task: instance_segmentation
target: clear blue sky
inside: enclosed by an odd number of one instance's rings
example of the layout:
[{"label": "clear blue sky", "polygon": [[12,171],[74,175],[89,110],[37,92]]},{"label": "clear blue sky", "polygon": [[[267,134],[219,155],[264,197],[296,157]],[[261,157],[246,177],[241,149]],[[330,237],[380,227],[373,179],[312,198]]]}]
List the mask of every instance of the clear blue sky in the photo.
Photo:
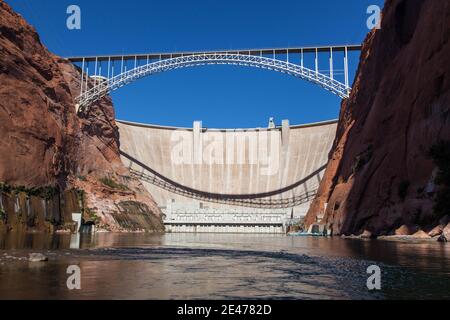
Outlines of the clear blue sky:
[{"label": "clear blue sky", "polygon": [[[152,1],[132,0],[122,1],[100,0],[5,0],[36,27],[45,45],[53,52],[62,56],[183,51],[301,46],[362,43],[368,31],[366,8],[372,4],[383,5],[383,0],[309,0],[247,1],[239,0],[217,1]],[[206,66],[169,72],[146,78],[120,89],[113,94],[117,118],[132,121],[178,126],[192,126],[193,120],[202,120],[205,127],[230,128],[262,127],[267,125],[268,118],[273,116],[278,124],[283,119],[289,119],[292,124],[296,124],[335,119],[339,114],[340,99],[332,94],[309,83],[283,74],[251,68],[228,66]],[[71,30],[66,29],[66,8],[72,4],[80,5],[82,12],[82,30]],[[358,56],[351,56],[352,81],[357,63]]]}]

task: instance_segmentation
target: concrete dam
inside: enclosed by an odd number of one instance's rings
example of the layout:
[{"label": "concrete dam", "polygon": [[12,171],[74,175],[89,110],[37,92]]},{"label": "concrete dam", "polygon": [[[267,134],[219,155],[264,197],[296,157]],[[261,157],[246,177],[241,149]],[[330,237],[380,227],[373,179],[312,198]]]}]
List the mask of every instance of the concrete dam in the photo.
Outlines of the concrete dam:
[{"label": "concrete dam", "polygon": [[321,181],[337,129],[337,121],[332,121],[296,126],[291,126],[286,119],[280,127],[271,122],[267,128],[243,129],[214,129],[204,128],[201,122],[194,122],[193,128],[178,128],[117,121],[120,130],[122,159],[125,165],[129,167],[133,174],[138,176],[165,214],[164,222],[168,232],[284,233],[288,225],[297,222],[305,215]]}]

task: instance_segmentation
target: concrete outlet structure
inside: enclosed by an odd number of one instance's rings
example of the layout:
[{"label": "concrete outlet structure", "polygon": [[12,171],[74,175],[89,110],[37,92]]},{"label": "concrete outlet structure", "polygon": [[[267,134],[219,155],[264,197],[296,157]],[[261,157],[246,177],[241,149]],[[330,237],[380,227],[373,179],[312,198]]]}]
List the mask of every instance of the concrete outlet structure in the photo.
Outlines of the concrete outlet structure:
[{"label": "concrete outlet structure", "polygon": [[168,203],[164,211],[166,215],[164,222],[165,223],[167,232],[222,233],[265,233],[278,234],[285,233],[286,228],[286,224],[290,219],[291,210],[287,209],[261,209],[239,208],[234,209],[226,208],[204,208],[201,203],[177,203],[173,201]]}]

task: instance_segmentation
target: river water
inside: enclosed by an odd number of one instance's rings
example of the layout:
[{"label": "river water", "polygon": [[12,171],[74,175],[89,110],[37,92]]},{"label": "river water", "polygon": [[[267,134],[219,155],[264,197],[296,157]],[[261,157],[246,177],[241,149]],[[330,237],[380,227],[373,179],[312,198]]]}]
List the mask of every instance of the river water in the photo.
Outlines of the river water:
[{"label": "river water", "polygon": [[[450,245],[431,242],[400,242],[331,238],[290,237],[282,235],[227,234],[171,234],[161,235],[139,234],[106,234],[84,235],[78,238],[68,235],[51,236],[38,234],[17,235],[10,234],[0,237],[0,299],[243,299],[428,299],[437,298],[450,299]],[[367,290],[367,268],[372,265],[381,267],[381,291],[371,291]],[[69,290],[66,283],[68,277],[67,268],[72,265],[80,266],[81,273],[81,290]],[[43,253],[49,258],[49,262],[31,263],[25,260],[29,253]]]}]

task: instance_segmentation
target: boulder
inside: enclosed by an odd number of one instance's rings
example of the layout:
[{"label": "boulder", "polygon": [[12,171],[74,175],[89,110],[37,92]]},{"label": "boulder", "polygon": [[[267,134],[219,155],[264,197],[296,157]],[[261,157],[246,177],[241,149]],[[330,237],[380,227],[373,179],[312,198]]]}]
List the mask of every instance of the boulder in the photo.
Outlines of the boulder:
[{"label": "boulder", "polygon": [[403,236],[412,235],[419,231],[419,229],[417,226],[413,226],[403,225],[401,227],[395,230],[395,235],[398,236]]},{"label": "boulder", "polygon": [[430,237],[434,237],[439,236],[442,234],[443,230],[445,227],[445,225],[441,225],[443,224],[439,225],[432,229],[428,234]]},{"label": "boulder", "polygon": [[48,259],[45,255],[38,253],[31,253],[29,256],[29,262],[44,262],[48,261]]},{"label": "boulder", "polygon": [[418,231],[412,235],[415,238],[424,239],[428,239],[430,238],[429,234],[428,234],[422,230],[420,230]]},{"label": "boulder", "polygon": [[441,235],[438,240],[440,242],[449,242],[450,240],[450,223],[448,223],[446,227],[443,230]]},{"label": "boulder", "polygon": [[360,236],[360,238],[365,239],[372,239],[374,237],[372,233],[373,232],[367,231],[369,230],[364,230],[364,231]]}]

